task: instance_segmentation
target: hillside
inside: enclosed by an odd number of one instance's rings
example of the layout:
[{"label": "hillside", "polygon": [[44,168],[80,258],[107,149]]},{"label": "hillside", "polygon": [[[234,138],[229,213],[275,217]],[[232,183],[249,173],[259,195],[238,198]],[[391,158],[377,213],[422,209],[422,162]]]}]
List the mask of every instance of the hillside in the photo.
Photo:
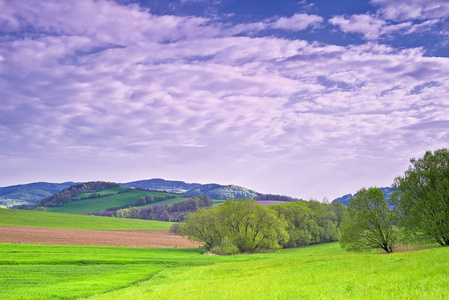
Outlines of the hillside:
[{"label": "hillside", "polygon": [[90,182],[73,185],[69,187],[54,195],[45,198],[38,204],[45,207],[58,207],[70,202],[93,198],[98,198],[106,195],[100,194],[97,193],[105,190],[119,187],[118,183],[97,181],[95,182]]},{"label": "hillside", "polygon": [[165,222],[144,220],[113,218],[108,218],[95,216],[75,215],[36,211],[30,211],[7,209],[0,209],[0,226],[14,226],[27,227],[50,228],[70,229],[89,230],[167,230],[171,227],[171,222]]},{"label": "hillside", "polygon": [[[83,185],[87,183],[76,183],[72,182],[58,183],[37,182],[28,184],[0,187],[0,207],[9,207],[21,205],[35,205],[39,203],[44,199],[43,205],[56,207],[72,201],[73,196],[80,193],[77,187],[70,189],[69,188],[75,185]],[[233,185],[208,184],[188,183],[181,181],[171,181],[158,178],[142,180],[124,183],[110,183],[116,186],[120,186],[126,188],[131,188],[170,192],[171,193],[183,194],[191,196],[196,196],[207,195],[214,199],[221,200],[225,200],[229,198],[255,198],[260,194],[252,190],[246,188]],[[86,193],[96,192],[101,194],[101,188],[96,190],[85,190]],[[59,199],[50,196],[55,195],[63,191],[64,189],[64,195],[58,195]]]},{"label": "hillside", "polygon": [[75,184],[74,182],[54,183],[42,182],[35,182],[35,183],[16,185],[4,187],[0,187],[0,206],[9,207],[17,205],[31,205],[39,203],[43,198],[56,194],[64,189],[69,187]]},{"label": "hillside", "polygon": [[151,179],[149,180],[143,180],[120,184],[121,186],[128,187],[149,189],[156,190],[162,190],[170,192],[181,193],[191,196],[199,196],[206,195],[212,198],[217,199],[225,200],[229,198],[249,198],[254,199],[260,194],[247,188],[234,185],[206,184],[190,183],[186,183],[182,181],[169,181],[162,179]]},{"label": "hillside", "polygon": [[[42,200],[40,205],[46,207],[47,211],[74,214],[80,214],[98,212],[109,210],[116,210],[131,207],[142,207],[151,206],[157,204],[170,204],[182,201],[188,198],[184,195],[171,193],[145,190],[122,187],[117,185],[108,189],[92,192],[83,192],[79,194],[73,193],[69,200],[66,190],[48,198]],[[56,206],[53,199],[62,199],[66,202],[59,202]],[[78,190],[72,187],[70,191]]]},{"label": "hillside", "polygon": [[208,195],[210,197],[216,199],[220,199],[225,200],[229,198],[248,198],[253,199],[257,197],[258,193],[252,190],[242,187],[234,185],[225,185],[227,186],[216,184],[205,184],[198,187],[185,192],[185,194],[192,196]]},{"label": "hillside", "polygon": [[158,178],[153,178],[155,179],[143,180],[136,181],[125,183],[120,183],[121,186],[126,187],[140,188],[145,189],[163,191],[171,192],[176,193],[184,193],[190,190],[202,185],[198,183],[186,183],[182,181],[171,181]]},{"label": "hillside", "polygon": [[[357,193],[353,195],[351,194],[347,194],[338,198],[335,199],[331,202],[337,202],[341,203],[346,206],[347,206],[352,199],[353,198],[357,196]],[[393,191],[393,189],[389,187],[383,187],[381,188],[380,188],[384,194],[386,200],[388,200],[390,196]],[[390,206],[392,206],[391,203]]]}]

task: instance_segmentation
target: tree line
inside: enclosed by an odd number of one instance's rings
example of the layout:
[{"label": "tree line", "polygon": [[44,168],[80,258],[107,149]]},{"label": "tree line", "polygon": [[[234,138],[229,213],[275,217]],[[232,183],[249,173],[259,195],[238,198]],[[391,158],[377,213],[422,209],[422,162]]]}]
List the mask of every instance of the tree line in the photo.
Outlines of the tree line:
[{"label": "tree line", "polygon": [[[197,211],[198,209],[212,206],[212,201],[210,197],[206,195],[199,197],[193,197],[183,201],[169,205],[164,204],[162,205],[157,205],[141,208],[135,206],[131,207],[115,209],[110,209],[100,212],[88,213],[91,215],[124,218],[129,218],[151,220],[174,222],[181,222],[187,214]],[[147,196],[144,198],[151,199],[153,202],[160,197],[154,197]],[[140,198],[138,202],[142,200]]]},{"label": "tree line", "polygon": [[346,210],[342,204],[338,203],[327,204],[316,201],[302,201],[265,206],[261,206],[254,199],[228,199],[223,204],[206,209],[200,209],[194,213],[186,215],[185,220],[179,225],[177,232],[181,235],[186,236],[192,240],[203,242],[206,249],[221,254],[230,254],[238,252],[255,252],[270,249],[287,248],[338,240],[338,228]]},{"label": "tree line", "polygon": [[278,204],[265,207],[258,205],[255,200],[245,199],[229,199],[219,206],[206,209],[200,209],[194,213],[186,215],[184,220],[177,228],[178,233],[192,240],[203,242],[206,249],[219,254],[231,254],[239,252],[254,252],[271,249],[295,247],[338,240],[343,248],[352,251],[360,251],[372,249],[381,249],[390,254],[398,245],[405,244],[429,242],[437,243],[442,246],[449,246],[449,150],[440,149],[433,152],[427,151],[422,158],[409,160],[411,164],[402,177],[397,175],[392,186],[394,191],[387,200],[380,188],[362,188],[346,207],[337,202],[331,204],[314,201],[300,201]]},{"label": "tree line", "polygon": [[402,244],[429,242],[437,243],[442,246],[449,246],[449,151],[444,148],[433,152],[427,151],[423,157],[418,159],[412,158],[409,167],[402,176],[397,176],[392,186],[394,191],[388,200],[395,205],[393,209],[390,208],[380,188],[361,189],[358,194],[348,205],[348,213],[341,227],[340,245],[347,250],[359,251],[379,248],[388,253],[393,252],[396,246]]}]

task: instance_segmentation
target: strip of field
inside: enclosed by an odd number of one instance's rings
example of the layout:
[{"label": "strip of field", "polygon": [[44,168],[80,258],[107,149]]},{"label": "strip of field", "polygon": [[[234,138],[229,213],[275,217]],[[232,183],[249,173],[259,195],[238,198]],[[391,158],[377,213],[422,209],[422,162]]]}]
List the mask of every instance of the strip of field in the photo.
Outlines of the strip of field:
[{"label": "strip of field", "polygon": [[137,247],[160,248],[198,248],[200,244],[192,242],[182,237],[170,233],[166,230],[137,230],[115,231],[76,230],[41,228],[0,226],[0,243],[38,244],[57,245],[82,245],[105,246]]},{"label": "strip of field", "polygon": [[10,209],[0,209],[0,226],[12,226],[29,227],[52,228],[71,229],[92,230],[168,230],[172,224],[171,222],[167,222],[144,220],[101,217],[97,216],[77,215],[58,213],[54,213],[35,211],[26,211]]},{"label": "strip of field", "polygon": [[75,299],[92,296],[90,299],[242,299],[440,299],[447,299],[449,280],[449,249],[441,247],[423,250],[388,254],[370,253],[352,253],[344,251],[337,243],[333,243],[252,255],[216,256],[201,255],[199,249],[173,249],[110,247],[0,244],[0,299]]}]

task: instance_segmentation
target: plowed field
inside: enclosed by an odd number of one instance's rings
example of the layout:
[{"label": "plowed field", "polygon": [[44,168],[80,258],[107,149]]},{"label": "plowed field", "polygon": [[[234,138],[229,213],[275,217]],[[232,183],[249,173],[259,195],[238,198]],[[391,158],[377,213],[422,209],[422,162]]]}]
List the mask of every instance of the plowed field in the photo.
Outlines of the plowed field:
[{"label": "plowed field", "polygon": [[185,238],[172,234],[167,230],[134,230],[112,231],[76,230],[26,227],[20,227],[0,226],[0,243],[46,244],[55,245],[82,245],[105,246],[141,247],[158,248],[195,248],[199,247],[199,243],[192,242]]}]

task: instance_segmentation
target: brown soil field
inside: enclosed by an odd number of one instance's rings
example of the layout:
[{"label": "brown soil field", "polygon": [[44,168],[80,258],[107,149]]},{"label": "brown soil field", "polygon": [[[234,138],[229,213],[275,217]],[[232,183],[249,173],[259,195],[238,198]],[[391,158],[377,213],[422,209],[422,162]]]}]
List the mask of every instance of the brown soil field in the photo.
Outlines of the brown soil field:
[{"label": "brown soil field", "polygon": [[0,243],[44,244],[55,245],[81,245],[104,246],[138,247],[159,248],[198,248],[201,243],[191,242],[186,238],[172,234],[167,230],[139,230],[105,231],[83,230],[56,229],[46,228],[20,227],[0,226]]}]

